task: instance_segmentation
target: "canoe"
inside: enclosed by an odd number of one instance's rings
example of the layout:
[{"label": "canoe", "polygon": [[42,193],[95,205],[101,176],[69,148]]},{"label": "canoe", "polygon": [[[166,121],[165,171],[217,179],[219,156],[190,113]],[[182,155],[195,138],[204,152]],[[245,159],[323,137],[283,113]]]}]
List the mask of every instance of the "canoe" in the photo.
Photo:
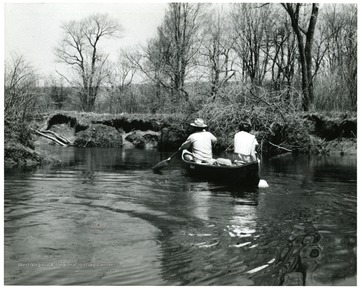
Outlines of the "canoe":
[{"label": "canoe", "polygon": [[230,183],[249,185],[258,185],[259,181],[259,170],[260,164],[258,160],[254,162],[238,165],[225,166],[219,165],[214,165],[203,163],[196,163],[193,161],[189,161],[184,159],[184,152],[181,157],[183,166],[187,175],[197,178],[205,180],[216,181]]}]

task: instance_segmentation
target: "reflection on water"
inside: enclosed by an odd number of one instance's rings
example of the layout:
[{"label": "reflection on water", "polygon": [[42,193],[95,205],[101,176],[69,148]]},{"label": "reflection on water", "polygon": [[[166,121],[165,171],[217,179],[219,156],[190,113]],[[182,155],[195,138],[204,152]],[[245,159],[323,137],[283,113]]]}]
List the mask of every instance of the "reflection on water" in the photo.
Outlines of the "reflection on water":
[{"label": "reflection on water", "polygon": [[287,155],[263,160],[261,174],[271,187],[264,189],[249,189],[238,187],[229,187],[215,183],[194,181],[182,173],[180,159],[173,159],[163,174],[155,174],[150,170],[154,164],[168,157],[171,153],[161,154],[155,150],[78,148],[50,147],[52,154],[61,158],[64,165],[56,168],[44,167],[33,170],[12,169],[5,172],[5,284],[108,285],[356,285],[356,159],[348,157],[315,157]]}]

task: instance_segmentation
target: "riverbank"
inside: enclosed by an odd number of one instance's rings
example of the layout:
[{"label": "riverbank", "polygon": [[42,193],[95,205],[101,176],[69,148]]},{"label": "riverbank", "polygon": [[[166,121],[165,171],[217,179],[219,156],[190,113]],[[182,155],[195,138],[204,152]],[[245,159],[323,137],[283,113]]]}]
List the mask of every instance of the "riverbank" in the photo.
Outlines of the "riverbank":
[{"label": "riverbank", "polygon": [[[197,116],[171,115],[117,114],[119,115],[57,111],[46,115],[29,125],[19,127],[10,123],[5,123],[5,167],[18,166],[31,166],[43,163],[57,162],[37,148],[42,144],[48,144],[85,147],[132,147],[140,149],[155,148],[161,151],[173,151],[177,149],[190,133],[189,123]],[[275,155],[290,151],[297,153],[356,155],[357,149],[357,142],[356,129],[357,121],[356,117],[342,114],[334,115],[314,113],[293,116],[288,115],[284,121],[269,118],[266,125],[262,122],[251,116],[255,134],[259,143],[259,152],[265,155]],[[226,123],[214,123],[213,119],[204,118],[209,124],[209,129],[220,139],[214,148],[214,152],[231,151],[233,138],[239,120],[232,121],[230,126]],[[242,118],[246,118],[245,112],[241,112]]]},{"label": "riverbank", "polygon": [[35,146],[34,140],[35,138],[32,128],[33,124],[29,124],[14,122],[5,121],[4,132],[4,168],[17,167],[32,167],[36,166],[40,164],[52,164],[56,165],[60,163],[58,160],[50,156],[47,152],[42,150]]}]

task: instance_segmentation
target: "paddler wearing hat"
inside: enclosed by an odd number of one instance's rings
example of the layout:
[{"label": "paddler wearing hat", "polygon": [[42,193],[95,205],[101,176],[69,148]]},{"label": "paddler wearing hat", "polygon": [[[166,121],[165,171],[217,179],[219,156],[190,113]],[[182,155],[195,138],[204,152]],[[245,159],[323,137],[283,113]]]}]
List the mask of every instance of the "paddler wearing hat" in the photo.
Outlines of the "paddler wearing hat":
[{"label": "paddler wearing hat", "polygon": [[195,162],[200,163],[208,163],[212,164],[216,161],[212,155],[212,145],[216,143],[217,139],[214,135],[206,130],[208,126],[205,124],[203,119],[197,118],[194,122],[189,124],[195,129],[195,132],[190,135],[185,142],[181,145],[180,150],[187,149],[192,149],[192,155],[194,158]]}]

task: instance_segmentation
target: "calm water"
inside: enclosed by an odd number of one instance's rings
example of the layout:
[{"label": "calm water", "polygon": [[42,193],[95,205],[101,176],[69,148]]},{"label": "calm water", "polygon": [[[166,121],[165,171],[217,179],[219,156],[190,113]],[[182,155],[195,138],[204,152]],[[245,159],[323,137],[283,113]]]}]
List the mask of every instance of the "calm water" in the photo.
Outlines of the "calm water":
[{"label": "calm water", "polygon": [[81,285],[356,285],[357,206],[356,184],[356,157],[316,157],[284,155],[263,161],[261,177],[268,182],[269,187],[250,190],[225,186],[214,183],[194,181],[182,173],[180,159],[174,159],[162,174],[154,174],[151,170],[152,166],[171,155],[153,150],[117,149],[89,149],[50,147],[52,154],[62,159],[63,165],[56,168],[42,167],[35,170],[5,170],[4,238],[5,246],[5,284]]}]

